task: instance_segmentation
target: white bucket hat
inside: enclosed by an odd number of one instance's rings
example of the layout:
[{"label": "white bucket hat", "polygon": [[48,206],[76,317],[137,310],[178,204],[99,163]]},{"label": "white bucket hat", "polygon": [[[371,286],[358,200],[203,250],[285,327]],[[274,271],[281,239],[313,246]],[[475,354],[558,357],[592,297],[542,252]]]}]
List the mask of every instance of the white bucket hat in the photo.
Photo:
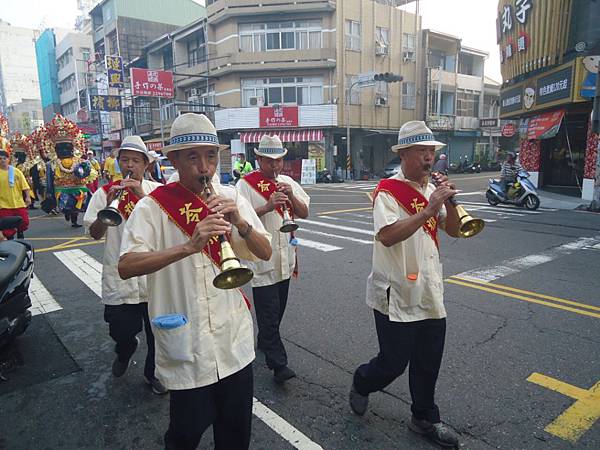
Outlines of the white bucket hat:
[{"label": "white bucket hat", "polygon": [[408,148],[414,146],[434,146],[436,151],[447,145],[436,140],[432,132],[423,121],[408,121],[400,128],[398,136],[398,143],[391,148],[392,152],[397,152],[402,149]]},{"label": "white bucket hat", "polygon": [[172,151],[192,148],[201,146],[204,147],[213,147],[219,150],[225,149],[229,145],[220,145],[218,139],[216,129],[209,119],[204,115],[192,113],[185,113],[176,118],[172,124],[170,136],[170,144],[162,149],[163,156],[167,156]]},{"label": "white bucket hat", "polygon": [[148,151],[146,146],[141,137],[136,135],[132,135],[124,138],[117,152],[117,158],[119,157],[122,150],[136,151],[145,155],[149,162],[153,162],[155,158]]},{"label": "white bucket hat", "polygon": [[288,150],[284,148],[282,143],[279,137],[275,135],[274,136],[264,135],[260,141],[258,149],[254,148],[254,153],[257,155],[274,159],[278,159],[283,158],[287,154]]}]

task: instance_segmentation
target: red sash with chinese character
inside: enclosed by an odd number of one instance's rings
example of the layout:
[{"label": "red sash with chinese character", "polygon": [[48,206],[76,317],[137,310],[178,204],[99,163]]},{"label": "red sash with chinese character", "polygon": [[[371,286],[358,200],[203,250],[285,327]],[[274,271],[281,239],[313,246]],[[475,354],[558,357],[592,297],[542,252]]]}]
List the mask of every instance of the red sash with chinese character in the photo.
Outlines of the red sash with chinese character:
[{"label": "red sash with chinese character", "polygon": [[[196,225],[211,213],[205,202],[196,194],[186,188],[178,182],[174,182],[157,188],[148,195],[156,201],[162,210],[166,213],[169,218],[188,238],[192,237]],[[220,271],[221,265],[221,245],[217,236],[212,236],[202,251]],[[240,291],[249,309],[251,304],[240,288]]]},{"label": "red sash with chinese character", "polygon": [[[398,203],[410,216],[418,213],[428,205],[428,200],[417,190],[404,181],[395,179],[385,179],[380,181],[373,193],[373,203],[380,192],[385,192],[393,196]],[[422,227],[425,231],[432,239],[438,248],[438,216],[428,219]]]},{"label": "red sash with chinese character", "polygon": [[[256,170],[244,176],[243,180],[249,183],[249,185],[255,189],[267,202],[273,193],[277,192],[277,183],[274,181],[269,181],[265,178],[260,170]],[[292,218],[294,217],[293,210],[293,206],[289,200],[286,204]],[[284,212],[282,207],[278,205],[275,209],[283,219],[284,216]]]},{"label": "red sash with chinese character", "polygon": [[[140,199],[128,188],[125,188],[120,198],[117,208],[126,221],[131,214],[135,206]],[[102,188],[107,195],[111,187],[115,185],[120,187],[120,180],[111,182],[103,186]]]},{"label": "red sash with chinese character", "polygon": [[[253,188],[268,202],[273,193],[277,192],[276,181],[267,181],[260,170],[256,170],[245,175],[242,179],[245,181]],[[296,279],[299,273],[299,269],[297,257],[297,250],[295,253],[296,260],[293,275]],[[286,204],[292,220],[294,216],[293,205],[289,200]],[[284,219],[284,212],[283,207],[279,206],[274,209]],[[290,233],[292,239],[296,238],[294,232]]]}]

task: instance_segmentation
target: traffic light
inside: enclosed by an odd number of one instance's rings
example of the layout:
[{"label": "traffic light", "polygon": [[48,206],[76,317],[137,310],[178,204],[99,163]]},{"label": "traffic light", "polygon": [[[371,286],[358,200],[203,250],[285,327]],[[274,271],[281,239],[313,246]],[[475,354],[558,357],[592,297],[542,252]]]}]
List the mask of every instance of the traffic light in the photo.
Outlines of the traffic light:
[{"label": "traffic light", "polygon": [[388,72],[384,73],[381,73],[375,74],[373,78],[375,82],[376,81],[382,81],[388,83],[399,82],[403,80],[403,77],[400,75],[398,75]]}]

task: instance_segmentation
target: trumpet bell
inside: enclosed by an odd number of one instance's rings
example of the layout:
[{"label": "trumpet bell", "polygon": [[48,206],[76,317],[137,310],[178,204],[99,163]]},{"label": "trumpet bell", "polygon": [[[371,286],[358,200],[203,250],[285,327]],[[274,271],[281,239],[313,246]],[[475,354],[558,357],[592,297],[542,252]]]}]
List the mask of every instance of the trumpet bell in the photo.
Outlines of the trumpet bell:
[{"label": "trumpet bell", "polygon": [[104,225],[111,226],[117,226],[121,224],[123,219],[120,213],[116,208],[110,206],[105,208],[98,213],[98,218]]},{"label": "trumpet bell", "polygon": [[240,287],[248,282],[252,279],[254,274],[250,269],[243,267],[233,251],[229,242],[226,241],[221,243],[221,253],[222,257],[221,264],[221,273],[217,275],[213,281],[214,286],[219,289],[231,289]]},{"label": "trumpet bell", "polygon": [[298,229],[299,225],[294,222],[294,221],[290,219],[288,220],[284,220],[281,227],[280,226],[280,231],[286,233],[292,232]]},{"label": "trumpet bell", "polygon": [[484,228],[485,224],[484,220],[477,218],[473,218],[461,205],[457,205],[456,208],[459,218],[460,222],[459,227],[459,233],[460,237],[464,238],[468,238],[476,235],[481,232]]}]

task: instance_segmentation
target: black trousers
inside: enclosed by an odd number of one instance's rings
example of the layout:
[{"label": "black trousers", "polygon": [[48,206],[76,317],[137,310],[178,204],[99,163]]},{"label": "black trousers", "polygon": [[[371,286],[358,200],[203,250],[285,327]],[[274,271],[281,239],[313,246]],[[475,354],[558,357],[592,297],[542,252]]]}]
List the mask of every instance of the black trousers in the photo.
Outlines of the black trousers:
[{"label": "black trousers", "polygon": [[359,394],[366,395],[383,389],[403,373],[409,363],[409,385],[412,401],[411,410],[414,416],[418,419],[436,423],[440,421],[439,409],[434,400],[435,388],[441,363],[445,341],[446,319],[431,319],[414,322],[391,322],[389,317],[374,310],[375,321],[380,350],[378,355],[369,362],[358,367],[354,375],[354,387]]},{"label": "black trousers", "polygon": [[109,325],[109,333],[112,339],[116,342],[115,351],[120,361],[125,361],[131,358],[137,347],[136,335],[144,329],[145,331],[148,350],[145,361],[144,372],[144,376],[150,380],[155,378],[155,346],[154,339],[148,314],[148,308],[147,303],[142,303],[138,304],[105,305],[104,319]]},{"label": "black trousers", "polygon": [[216,450],[244,450],[249,448],[252,419],[253,385],[253,377],[252,363],[234,374],[208,386],[186,390],[170,390],[170,425],[164,437],[166,450],[181,450],[196,449],[205,430],[211,425],[213,426],[214,445]]},{"label": "black trousers", "polygon": [[284,367],[288,365],[287,354],[280,335],[280,325],[286,308],[288,297],[290,278],[272,285],[260,287],[256,287],[252,289],[258,328],[258,348],[264,352],[267,365],[269,369],[276,369]]}]

